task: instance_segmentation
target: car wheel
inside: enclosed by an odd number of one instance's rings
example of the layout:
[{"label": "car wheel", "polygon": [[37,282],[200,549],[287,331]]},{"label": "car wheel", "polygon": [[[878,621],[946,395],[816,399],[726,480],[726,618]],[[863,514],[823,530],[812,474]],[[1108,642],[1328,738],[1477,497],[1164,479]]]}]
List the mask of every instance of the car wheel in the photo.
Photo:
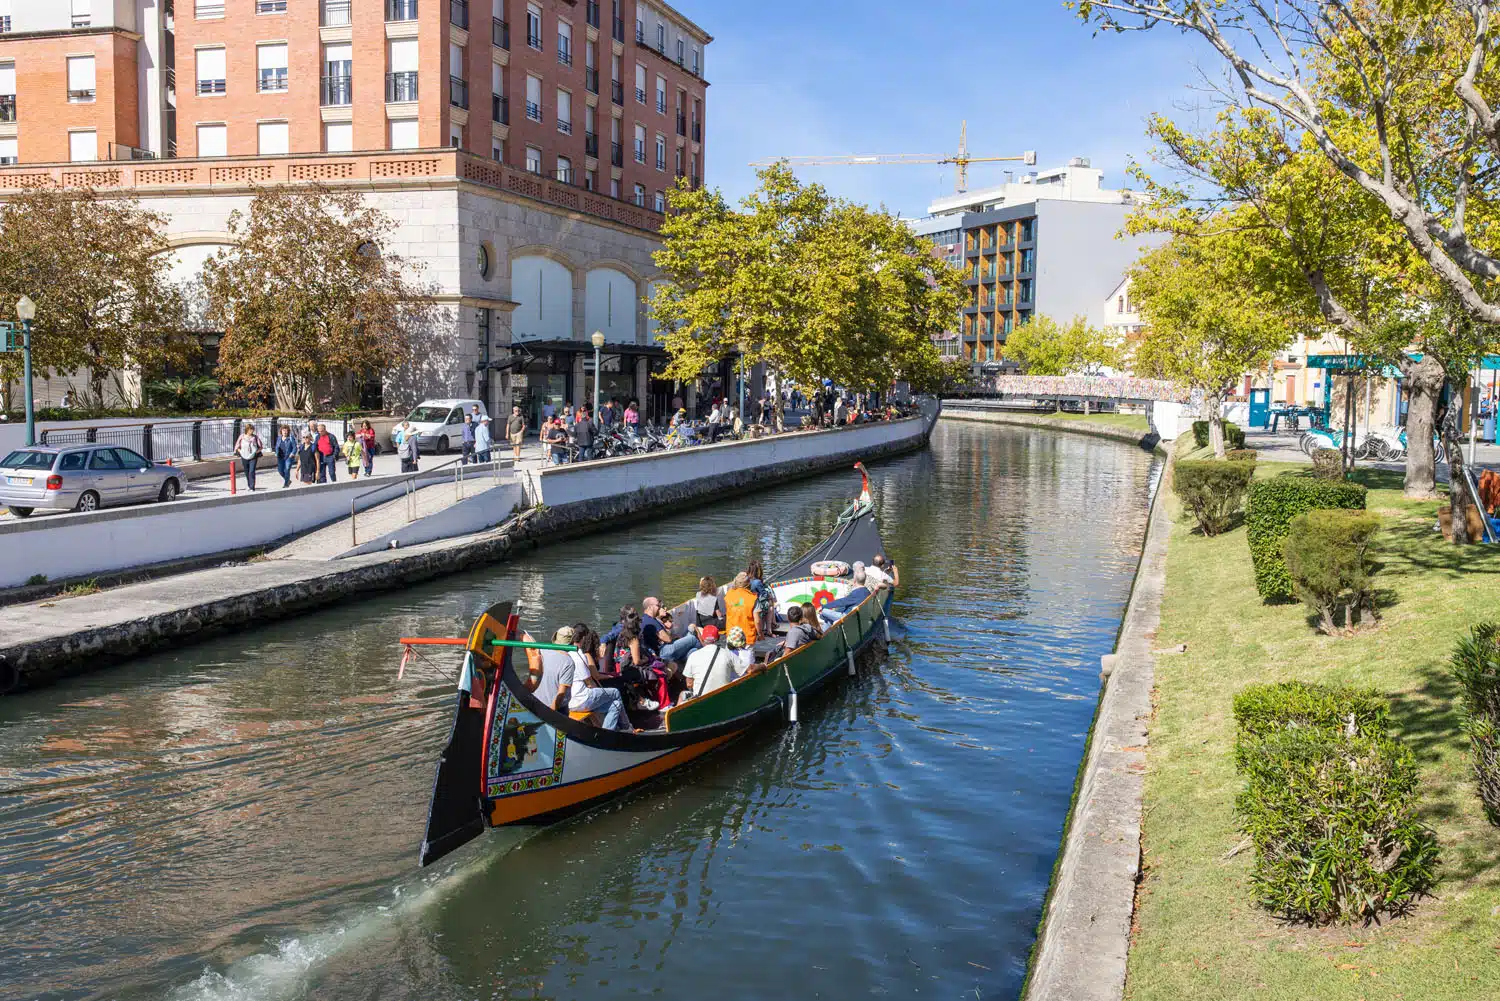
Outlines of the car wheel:
[{"label": "car wheel", "polygon": [[172,501],[180,494],[180,487],[176,479],[169,479],[163,485],[159,494],[158,501],[163,503]]},{"label": "car wheel", "polygon": [[34,508],[26,506],[8,506],[7,509],[11,514],[21,518],[29,517],[33,512]]},{"label": "car wheel", "polygon": [[80,497],[75,506],[75,510],[82,512],[90,512],[99,510],[100,506],[100,498],[98,494],[93,491],[85,491]]},{"label": "car wheel", "polygon": [[447,452],[449,447],[449,441],[446,435],[438,438],[436,450],[437,454],[443,454]]}]

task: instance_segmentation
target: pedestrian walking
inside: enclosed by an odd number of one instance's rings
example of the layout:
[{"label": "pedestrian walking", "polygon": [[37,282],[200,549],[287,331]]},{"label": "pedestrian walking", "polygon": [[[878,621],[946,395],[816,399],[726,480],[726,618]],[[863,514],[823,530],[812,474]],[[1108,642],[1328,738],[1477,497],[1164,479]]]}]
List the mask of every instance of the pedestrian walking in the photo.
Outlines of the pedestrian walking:
[{"label": "pedestrian walking", "polygon": [[483,463],[491,462],[492,457],[491,452],[493,444],[490,423],[490,419],[487,415],[479,417],[476,432],[475,448],[477,461]]},{"label": "pedestrian walking", "polygon": [[507,422],[507,439],[511,445],[514,461],[519,461],[521,457],[521,448],[527,429],[527,423],[519,406],[513,406],[510,417]]},{"label": "pedestrian walking", "polygon": [[298,451],[298,461],[299,481],[305,485],[311,485],[317,481],[318,457],[317,448],[313,436],[310,432],[304,431]]},{"label": "pedestrian walking", "polygon": [[328,430],[326,423],[318,423],[314,441],[319,457],[318,482],[336,482],[337,462],[340,450],[339,442]]},{"label": "pedestrian walking", "polygon": [[709,444],[717,441],[723,419],[723,413],[719,399],[714,399],[712,402],[707,425]]},{"label": "pedestrian walking", "polygon": [[638,435],[640,426],[640,418],[638,405],[636,400],[633,399],[629,401],[623,415],[624,423],[632,433]]},{"label": "pedestrian walking", "polygon": [[292,429],[289,425],[282,424],[280,428],[279,436],[275,444],[274,450],[277,460],[277,469],[283,480],[283,489],[291,486],[293,473],[296,467],[299,444],[297,439],[293,436]]},{"label": "pedestrian walking", "polygon": [[341,451],[346,463],[347,471],[350,480],[357,480],[362,462],[362,446],[352,430],[346,430],[345,440],[342,446]]},{"label": "pedestrian walking", "polygon": [[256,488],[256,474],[259,456],[265,447],[253,424],[253,422],[245,425],[233,448],[244,473],[248,489],[253,492]]},{"label": "pedestrian walking", "polygon": [[367,479],[373,475],[373,460],[380,450],[376,434],[370,421],[365,420],[357,434],[361,447],[362,472]]},{"label": "pedestrian walking", "polygon": [[401,472],[409,473],[418,471],[419,453],[418,435],[413,432],[408,432],[402,438],[397,448],[397,454],[401,461]]},{"label": "pedestrian walking", "polygon": [[472,414],[465,414],[461,430],[462,438],[460,463],[466,465],[475,461],[476,445],[476,424],[477,418]]}]

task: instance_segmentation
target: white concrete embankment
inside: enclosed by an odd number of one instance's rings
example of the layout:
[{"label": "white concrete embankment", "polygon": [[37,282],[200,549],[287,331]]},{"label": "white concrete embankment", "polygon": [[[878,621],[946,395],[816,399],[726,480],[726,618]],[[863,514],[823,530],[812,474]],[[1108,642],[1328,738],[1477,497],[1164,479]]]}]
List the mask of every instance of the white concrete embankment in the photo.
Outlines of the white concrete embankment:
[{"label": "white concrete embankment", "polygon": [[952,403],[944,402],[941,419],[1030,427],[1052,431],[1106,438],[1137,445],[1150,449],[1155,448],[1162,438],[1153,432],[1142,432],[1126,427],[1085,419],[1060,419],[958,401]]}]

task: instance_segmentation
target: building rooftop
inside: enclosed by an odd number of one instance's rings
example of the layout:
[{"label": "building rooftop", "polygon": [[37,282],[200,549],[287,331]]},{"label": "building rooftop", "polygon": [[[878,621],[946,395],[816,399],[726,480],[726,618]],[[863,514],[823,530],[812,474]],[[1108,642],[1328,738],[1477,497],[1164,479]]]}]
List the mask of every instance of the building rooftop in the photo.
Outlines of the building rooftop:
[{"label": "building rooftop", "polygon": [[[1055,200],[1112,204],[1129,204],[1142,198],[1141,193],[1123,189],[1108,189],[1103,186],[1103,171],[1092,167],[1088,158],[1071,159],[1067,165],[1023,174],[1000,185],[959,193],[935,199],[929,204],[927,217],[913,222],[914,227],[930,219],[957,216],[967,212],[980,212],[1043,200]],[[952,227],[941,222],[934,222],[934,231]]]}]

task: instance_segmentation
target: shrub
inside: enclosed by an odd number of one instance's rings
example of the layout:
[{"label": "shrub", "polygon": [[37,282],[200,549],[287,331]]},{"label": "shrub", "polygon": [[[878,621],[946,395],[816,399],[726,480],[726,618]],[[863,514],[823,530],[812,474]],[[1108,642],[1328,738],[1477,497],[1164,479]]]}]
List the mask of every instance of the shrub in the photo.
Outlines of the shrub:
[{"label": "shrub", "polygon": [[1462,688],[1461,707],[1464,731],[1469,735],[1481,802],[1487,817],[1492,824],[1500,825],[1500,624],[1490,622],[1476,625],[1469,636],[1460,641],[1452,658],[1453,671]]},{"label": "shrub", "polygon": [[1226,459],[1229,461],[1247,461],[1252,462],[1256,461],[1258,457],[1258,453],[1255,449],[1249,448],[1226,449]]},{"label": "shrub", "polygon": [[1233,515],[1240,507],[1246,490],[1254,474],[1254,463],[1208,460],[1204,461],[1178,461],[1173,472],[1173,488],[1185,506],[1193,513],[1203,534],[1209,536],[1216,535],[1228,528]]},{"label": "shrub", "polygon": [[1345,626],[1352,629],[1368,612],[1373,618],[1372,583],[1373,568],[1368,558],[1368,548],[1381,522],[1375,515],[1353,510],[1311,510],[1295,517],[1290,525],[1283,552],[1285,564],[1296,596],[1319,617],[1319,630],[1328,635],[1336,635],[1335,612],[1343,608]]},{"label": "shrub", "polygon": [[1410,750],[1386,735],[1348,737],[1317,728],[1294,728],[1257,738],[1246,754],[1242,770],[1248,783],[1235,802],[1243,829],[1256,849],[1251,881],[1263,906],[1290,919],[1319,923],[1348,922],[1404,912],[1434,881],[1439,859],[1433,832],[1416,819],[1417,768]]},{"label": "shrub", "polygon": [[1386,733],[1389,721],[1389,706],[1386,698],[1374,689],[1348,686],[1331,686],[1291,681],[1251,685],[1240,691],[1233,699],[1233,712],[1239,741],[1251,740],[1289,729],[1306,728],[1350,735],[1374,736]]},{"label": "shrub", "polygon": [[1344,475],[1344,463],[1342,451],[1335,449],[1315,449],[1311,456],[1314,475],[1320,478],[1332,480],[1342,479]]},{"label": "shrub", "polygon": [[[1240,450],[1245,448],[1245,433],[1239,426],[1226,420],[1223,424],[1226,448]],[[1198,448],[1207,448],[1210,442],[1210,433],[1209,422],[1205,420],[1192,422],[1192,431],[1195,443]]]},{"label": "shrub", "polygon": [[1266,601],[1293,597],[1292,584],[1285,565],[1283,546],[1293,518],[1309,510],[1338,508],[1364,510],[1367,489],[1362,485],[1339,481],[1327,481],[1304,476],[1284,474],[1276,477],[1252,481],[1249,489],[1246,506],[1247,535],[1254,567],[1257,591]]}]

